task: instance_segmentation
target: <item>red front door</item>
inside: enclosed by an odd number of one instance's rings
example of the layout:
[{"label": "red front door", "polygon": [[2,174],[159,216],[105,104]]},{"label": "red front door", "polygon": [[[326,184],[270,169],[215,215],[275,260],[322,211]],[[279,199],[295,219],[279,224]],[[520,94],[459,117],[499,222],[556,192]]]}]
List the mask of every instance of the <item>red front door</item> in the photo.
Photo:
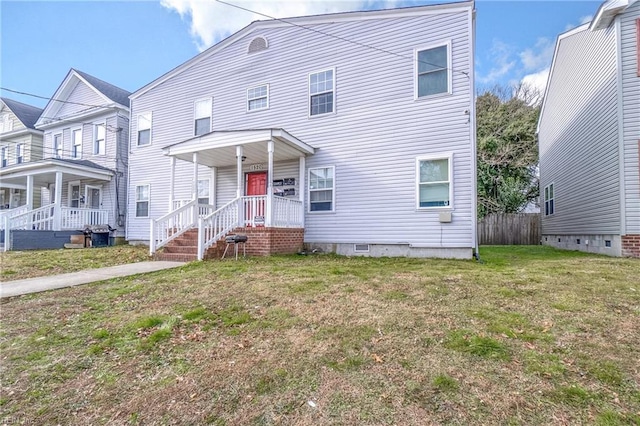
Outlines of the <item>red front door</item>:
[{"label": "red front door", "polygon": [[[250,199],[246,201],[245,208],[245,219],[247,222],[247,226],[264,226],[265,220],[265,201],[262,199]],[[267,189],[267,172],[253,172],[246,174],[246,183],[245,194],[248,196],[255,196],[266,195]]]}]

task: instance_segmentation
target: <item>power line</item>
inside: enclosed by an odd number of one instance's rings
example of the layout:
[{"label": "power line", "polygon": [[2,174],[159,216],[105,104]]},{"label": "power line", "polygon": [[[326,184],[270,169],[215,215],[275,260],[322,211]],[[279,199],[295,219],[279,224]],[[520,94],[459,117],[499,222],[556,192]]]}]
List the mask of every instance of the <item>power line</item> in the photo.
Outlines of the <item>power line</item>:
[{"label": "power line", "polygon": [[[325,32],[289,21],[285,19],[275,17],[247,8],[221,0],[216,0],[216,2],[223,4],[251,13],[255,14],[290,25],[339,40],[356,45],[405,59],[413,60],[415,58],[387,50],[363,43]],[[470,78],[468,71],[462,71],[432,63],[418,59],[415,60],[420,63],[442,69],[442,68],[465,75],[469,80]]]},{"label": "power line", "polygon": [[26,92],[19,91],[3,87],[0,87],[0,90],[4,90],[13,93],[33,97],[50,101],[54,101],[62,103],[90,107],[95,108],[114,109],[118,109],[118,107],[113,107],[101,105],[89,104],[76,102],[49,97],[34,94]]}]

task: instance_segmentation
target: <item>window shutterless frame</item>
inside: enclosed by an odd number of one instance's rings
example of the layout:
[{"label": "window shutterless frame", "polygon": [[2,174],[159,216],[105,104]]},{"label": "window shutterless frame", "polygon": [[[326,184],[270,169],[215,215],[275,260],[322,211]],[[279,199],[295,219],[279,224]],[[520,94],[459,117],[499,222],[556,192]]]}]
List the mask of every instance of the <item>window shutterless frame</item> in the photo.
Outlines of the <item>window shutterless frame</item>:
[{"label": "window shutterless frame", "polygon": [[106,122],[100,123],[94,123],[93,142],[93,155],[105,155],[106,149]]},{"label": "window shutterless frame", "polygon": [[61,133],[57,133],[52,135],[53,141],[53,157],[56,158],[62,158],[63,156],[63,134]]},{"label": "window shutterless frame", "polygon": [[149,218],[150,196],[150,184],[144,184],[142,185],[137,185],[135,194],[136,198],[136,205],[135,218]]},{"label": "window shutterless frame", "polygon": [[137,118],[136,129],[136,142],[137,146],[146,146],[151,145],[152,139],[152,122],[153,118],[151,112],[144,113],[138,114]]},{"label": "window shutterless frame", "polygon": [[269,84],[261,84],[256,86],[248,88],[247,91],[247,112],[262,110],[269,108]]},{"label": "window shutterless frame", "polygon": [[454,205],[453,174],[453,153],[438,154],[416,157],[416,210],[443,209],[453,209]]},{"label": "window shutterless frame", "polygon": [[425,46],[414,49],[414,100],[425,99],[448,94],[452,94],[452,45],[450,40]]},{"label": "window shutterless frame", "polygon": [[308,76],[308,111],[309,117],[312,117],[335,113],[336,111],[336,68],[334,67],[310,73]]},{"label": "window shutterless frame", "polygon": [[76,159],[82,159],[82,128],[76,128],[71,130],[71,158]]},{"label": "window shutterless frame", "polygon": [[212,106],[213,104],[211,96],[207,98],[204,98],[194,101],[194,136],[205,134],[211,132],[212,122]]},{"label": "window shutterless frame", "polygon": [[330,213],[335,212],[335,195],[336,191],[335,170],[335,166],[327,166],[323,167],[308,168],[308,177],[307,181],[308,187],[308,212],[313,213]]},{"label": "window shutterless frame", "polygon": [[549,216],[555,214],[555,204],[554,183],[551,183],[544,188],[544,206],[545,210],[544,212],[545,216]]}]

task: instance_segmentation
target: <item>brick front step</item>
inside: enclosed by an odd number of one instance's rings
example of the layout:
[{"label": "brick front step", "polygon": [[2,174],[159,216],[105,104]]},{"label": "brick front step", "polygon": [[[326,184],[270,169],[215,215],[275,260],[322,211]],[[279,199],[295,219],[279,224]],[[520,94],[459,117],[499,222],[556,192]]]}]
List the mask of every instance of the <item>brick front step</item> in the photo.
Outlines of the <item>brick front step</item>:
[{"label": "brick front step", "polygon": [[197,246],[193,245],[173,245],[167,244],[164,248],[164,253],[187,254],[196,254],[197,252]]},{"label": "brick front step", "polygon": [[154,260],[159,261],[168,261],[185,262],[189,262],[197,260],[197,254],[175,253],[167,253],[161,252],[163,253],[157,252],[153,257]]}]

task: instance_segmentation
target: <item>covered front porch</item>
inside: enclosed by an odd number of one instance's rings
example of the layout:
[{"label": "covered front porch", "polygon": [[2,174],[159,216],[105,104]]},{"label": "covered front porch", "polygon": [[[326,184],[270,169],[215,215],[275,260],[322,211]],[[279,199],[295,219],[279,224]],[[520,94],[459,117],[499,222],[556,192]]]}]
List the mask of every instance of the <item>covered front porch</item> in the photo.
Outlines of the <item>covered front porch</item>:
[{"label": "covered front porch", "polygon": [[[89,225],[105,225],[114,224],[110,209],[102,207],[102,193],[113,177],[113,171],[94,164],[88,161],[76,160],[48,159],[9,167],[0,171],[2,190],[10,192],[14,198],[12,208],[0,210],[0,228],[4,251],[11,250],[13,245],[12,231],[81,231]],[[44,238],[52,233],[40,233]],[[17,245],[21,247],[26,247],[22,244]]]},{"label": "covered front porch", "polygon": [[[150,254],[155,254],[157,250],[188,232],[197,236],[195,257],[200,260],[206,257],[206,252],[229,233],[240,232],[268,236],[266,246],[274,248],[268,253],[258,248],[251,253],[268,254],[279,252],[278,242],[290,239],[286,235],[298,235],[302,245],[302,232],[289,232],[284,230],[302,230],[304,226],[304,205],[305,157],[314,153],[314,148],[308,145],[281,129],[254,129],[234,131],[216,131],[165,147],[164,152],[170,159],[169,212],[162,217],[150,220]],[[177,161],[185,161],[193,164],[191,180],[191,196],[190,200],[178,199],[175,195]],[[277,164],[288,163],[297,162],[297,176],[275,180]],[[210,193],[205,197],[198,185],[202,177],[202,166],[206,166],[210,172],[205,174],[213,180]],[[218,170],[224,169],[227,177],[234,167],[235,181],[218,179]],[[285,183],[296,186],[287,187]]]}]

